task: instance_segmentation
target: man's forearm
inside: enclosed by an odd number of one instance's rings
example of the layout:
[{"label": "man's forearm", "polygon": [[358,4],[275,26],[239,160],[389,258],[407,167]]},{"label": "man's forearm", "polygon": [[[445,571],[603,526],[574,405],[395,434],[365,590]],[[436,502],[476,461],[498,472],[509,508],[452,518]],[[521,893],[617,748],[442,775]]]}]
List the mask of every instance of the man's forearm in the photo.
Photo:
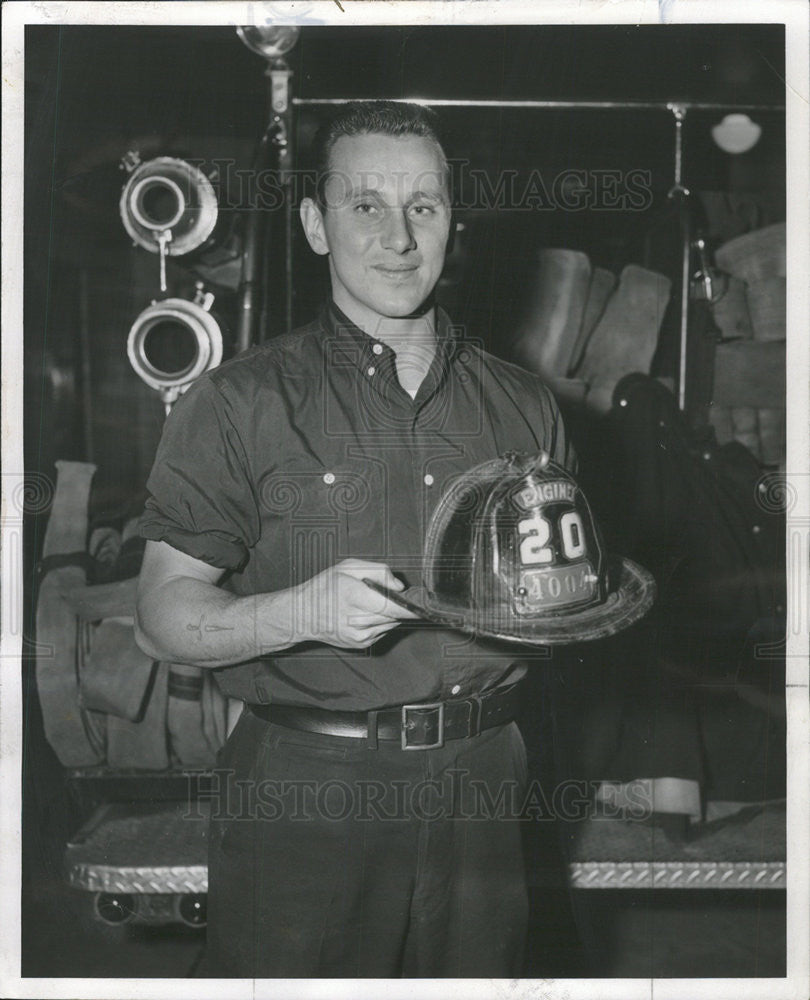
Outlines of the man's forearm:
[{"label": "man's forearm", "polygon": [[216,667],[240,662],[287,648],[304,639],[295,632],[295,589],[238,598],[212,584],[189,578],[174,578],[140,596],[135,624],[136,639],[143,650],[156,659],[181,662],[202,667]]}]

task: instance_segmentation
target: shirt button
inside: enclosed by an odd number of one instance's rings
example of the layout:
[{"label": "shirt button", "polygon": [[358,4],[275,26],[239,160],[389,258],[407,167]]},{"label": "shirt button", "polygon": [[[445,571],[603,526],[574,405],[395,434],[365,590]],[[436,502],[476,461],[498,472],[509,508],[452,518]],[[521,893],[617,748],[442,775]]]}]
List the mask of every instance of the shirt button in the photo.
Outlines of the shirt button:
[{"label": "shirt button", "polygon": [[424,483],[428,486],[432,486],[434,482],[434,477],[427,473],[424,477]]},{"label": "shirt button", "polygon": [[335,481],[335,476],[333,472],[328,472],[323,475],[323,481],[328,485],[332,485]]},{"label": "shirt button", "polygon": [[379,343],[375,343],[372,348],[374,355],[380,355],[383,351],[383,346]]},{"label": "shirt button", "polygon": [[374,366],[370,366],[367,370],[367,374],[368,376],[372,376],[375,374],[376,370]]},{"label": "shirt button", "polygon": [[461,689],[460,685],[456,684],[451,688],[451,692],[454,696],[455,695],[459,693]]}]

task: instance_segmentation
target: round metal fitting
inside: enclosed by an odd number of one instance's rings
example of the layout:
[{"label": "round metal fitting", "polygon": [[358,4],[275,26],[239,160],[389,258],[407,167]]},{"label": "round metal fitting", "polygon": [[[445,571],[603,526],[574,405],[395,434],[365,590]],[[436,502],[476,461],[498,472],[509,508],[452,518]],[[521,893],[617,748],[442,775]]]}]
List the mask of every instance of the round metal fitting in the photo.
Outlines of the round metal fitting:
[{"label": "round metal fitting", "polygon": [[132,368],[145,383],[155,390],[178,389],[182,391],[200,375],[219,364],[223,353],[223,339],[219,323],[207,310],[197,303],[178,298],[172,298],[151,304],[136,319],[129,332],[127,343],[127,354]]},{"label": "round metal fitting", "polygon": [[181,256],[196,250],[208,240],[215,228],[218,216],[217,196],[209,179],[202,171],[184,160],[171,157],[159,157],[140,164],[132,172],[121,194],[119,210],[123,224],[128,234],[136,244],[153,253],[160,253],[162,244],[168,256]]}]

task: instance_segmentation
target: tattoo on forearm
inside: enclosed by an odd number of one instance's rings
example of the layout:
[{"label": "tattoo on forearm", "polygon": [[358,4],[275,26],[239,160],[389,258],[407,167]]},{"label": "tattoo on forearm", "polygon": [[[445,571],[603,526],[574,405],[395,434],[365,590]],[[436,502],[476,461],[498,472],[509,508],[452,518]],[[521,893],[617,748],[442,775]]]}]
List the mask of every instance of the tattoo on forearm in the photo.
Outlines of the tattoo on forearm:
[{"label": "tattoo on forearm", "polygon": [[199,633],[197,637],[201,642],[203,638],[203,632],[209,633],[212,632],[231,631],[235,630],[233,626],[225,626],[214,624],[204,623],[205,616],[203,614],[197,624],[191,623],[186,625],[187,631]]}]

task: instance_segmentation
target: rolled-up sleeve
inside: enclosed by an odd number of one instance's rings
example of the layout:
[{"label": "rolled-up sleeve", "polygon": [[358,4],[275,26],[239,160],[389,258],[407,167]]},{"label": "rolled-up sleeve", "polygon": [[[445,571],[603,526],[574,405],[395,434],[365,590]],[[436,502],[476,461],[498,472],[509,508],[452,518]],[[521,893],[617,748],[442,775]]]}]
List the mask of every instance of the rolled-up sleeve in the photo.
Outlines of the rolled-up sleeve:
[{"label": "rolled-up sleeve", "polygon": [[176,403],[167,419],[147,486],[149,494],[140,526],[141,536],[149,540],[164,541],[182,552],[216,567],[237,572],[243,569],[260,534],[260,517],[244,444],[237,429],[241,423],[233,400],[208,377],[203,377]]}]

